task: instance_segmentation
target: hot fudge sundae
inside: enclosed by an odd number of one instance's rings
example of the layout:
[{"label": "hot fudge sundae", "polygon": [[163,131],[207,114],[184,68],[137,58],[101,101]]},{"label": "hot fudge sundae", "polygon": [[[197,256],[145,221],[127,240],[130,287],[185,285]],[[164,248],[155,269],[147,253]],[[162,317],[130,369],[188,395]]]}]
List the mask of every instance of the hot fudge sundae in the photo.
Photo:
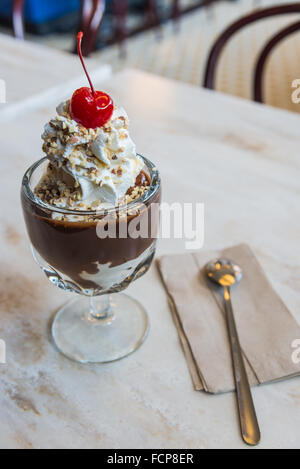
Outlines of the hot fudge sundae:
[{"label": "hot fudge sundae", "polygon": [[[151,208],[160,202],[160,182],[158,172],[150,162],[138,154],[128,131],[129,121],[124,109],[114,104],[110,96],[94,89],[89,77],[90,87],[77,89],[71,99],[59,104],[56,116],[46,123],[42,137],[45,157],[30,168],[24,177],[22,195],[22,202],[28,231],[34,251],[49,267],[60,286],[91,296],[122,289],[148,269],[154,254],[156,234],[153,226],[158,228],[158,211]],[[129,226],[133,219],[138,224],[146,220],[151,231],[147,237],[130,237]],[[115,237],[99,237],[97,228],[106,227],[111,223],[115,224]],[[82,36],[79,35],[79,50]]]}]

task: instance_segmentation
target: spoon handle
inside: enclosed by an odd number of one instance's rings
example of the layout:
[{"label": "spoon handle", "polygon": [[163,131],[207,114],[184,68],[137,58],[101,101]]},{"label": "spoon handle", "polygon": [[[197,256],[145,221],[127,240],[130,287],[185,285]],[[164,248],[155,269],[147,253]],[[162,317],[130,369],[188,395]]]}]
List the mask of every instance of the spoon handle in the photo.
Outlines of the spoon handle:
[{"label": "spoon handle", "polygon": [[261,436],[250,387],[245,367],[240,344],[232,307],[230,291],[230,287],[224,287],[224,296],[227,321],[231,347],[234,373],[236,388],[242,435],[245,442],[249,445],[256,446],[260,441]]}]

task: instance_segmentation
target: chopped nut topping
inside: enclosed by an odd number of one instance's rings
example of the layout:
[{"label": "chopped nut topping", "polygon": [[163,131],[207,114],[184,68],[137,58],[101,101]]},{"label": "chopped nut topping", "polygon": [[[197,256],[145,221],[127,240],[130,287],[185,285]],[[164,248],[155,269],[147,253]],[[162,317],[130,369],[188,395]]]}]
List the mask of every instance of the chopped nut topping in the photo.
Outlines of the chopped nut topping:
[{"label": "chopped nut topping", "polygon": [[[104,203],[100,199],[86,204],[82,198],[81,186],[79,181],[81,177],[88,179],[100,188],[108,181],[112,181],[116,188],[124,183],[124,176],[130,169],[125,149],[127,150],[128,129],[128,120],[124,115],[113,118],[102,127],[97,129],[88,129],[73,121],[70,114],[70,100],[63,105],[59,107],[59,115],[50,121],[43,135],[43,149],[49,160],[48,171],[35,189],[35,194],[43,201],[55,207],[63,207],[78,211],[83,210],[90,210],[99,208]],[[148,188],[148,181],[138,182],[142,187],[131,187],[127,193],[118,201],[121,205],[139,198]],[[123,142],[123,146],[115,150],[115,137]],[[106,156],[105,163],[101,158],[102,153]],[[65,216],[56,216],[62,220],[69,217]],[[101,139],[95,143],[96,137]],[[99,145],[99,151],[94,145]],[[89,215],[87,221],[92,220]],[[117,164],[111,163],[117,161]]]}]

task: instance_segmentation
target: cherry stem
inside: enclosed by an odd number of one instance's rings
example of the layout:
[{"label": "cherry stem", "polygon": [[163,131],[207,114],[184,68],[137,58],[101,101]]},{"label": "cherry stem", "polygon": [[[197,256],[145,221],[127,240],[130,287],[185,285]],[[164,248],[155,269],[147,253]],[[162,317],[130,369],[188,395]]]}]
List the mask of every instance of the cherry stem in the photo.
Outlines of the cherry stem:
[{"label": "cherry stem", "polygon": [[89,82],[90,86],[93,96],[95,96],[95,90],[89,75],[86,68],[82,54],[81,45],[82,40],[83,36],[83,32],[80,31],[77,36],[77,42],[79,58],[80,58],[82,65],[86,75]]}]

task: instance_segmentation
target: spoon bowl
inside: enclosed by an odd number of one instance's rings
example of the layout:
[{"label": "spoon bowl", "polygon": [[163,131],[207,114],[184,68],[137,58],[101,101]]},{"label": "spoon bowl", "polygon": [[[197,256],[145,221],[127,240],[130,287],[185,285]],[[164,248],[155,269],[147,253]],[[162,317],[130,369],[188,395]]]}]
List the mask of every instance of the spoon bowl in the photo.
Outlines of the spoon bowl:
[{"label": "spoon bowl", "polygon": [[220,285],[224,287],[226,286],[229,287],[235,284],[235,283],[239,283],[242,278],[242,270],[240,266],[239,266],[231,260],[226,258],[219,259],[214,259],[206,265],[206,273],[209,279]]}]

